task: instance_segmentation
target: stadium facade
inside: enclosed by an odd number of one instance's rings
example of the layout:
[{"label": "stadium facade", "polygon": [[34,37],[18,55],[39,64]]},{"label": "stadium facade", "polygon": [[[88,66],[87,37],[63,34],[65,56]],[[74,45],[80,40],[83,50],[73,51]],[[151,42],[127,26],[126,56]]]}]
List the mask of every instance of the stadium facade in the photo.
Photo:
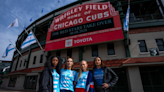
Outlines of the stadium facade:
[{"label": "stadium facade", "polygon": [[105,65],[111,68],[116,72],[119,77],[119,80],[111,92],[164,92],[164,41],[163,43],[164,35],[164,0],[130,0],[130,14],[129,33],[123,30],[123,25],[128,5],[128,0],[79,0],[55,10],[47,14],[33,22],[33,23],[26,28],[29,33],[32,28],[32,30],[41,44],[45,51],[45,52],[42,51],[37,43],[27,47],[24,50],[20,49],[21,45],[27,36],[25,30],[20,34],[17,40],[16,44],[17,48],[22,52],[23,57],[20,56],[18,52],[15,51],[13,57],[11,67],[11,72],[4,75],[4,80],[1,86],[2,87],[10,89],[17,89],[21,90],[23,89],[38,90],[38,82],[41,71],[44,69],[44,63],[46,62],[46,58],[52,55],[56,55],[61,56],[63,64],[67,57],[74,57],[74,67],[78,70],[79,66],[79,62],[84,59],[84,60],[88,61],[89,69],[93,68],[93,59],[98,56],[102,58]]}]

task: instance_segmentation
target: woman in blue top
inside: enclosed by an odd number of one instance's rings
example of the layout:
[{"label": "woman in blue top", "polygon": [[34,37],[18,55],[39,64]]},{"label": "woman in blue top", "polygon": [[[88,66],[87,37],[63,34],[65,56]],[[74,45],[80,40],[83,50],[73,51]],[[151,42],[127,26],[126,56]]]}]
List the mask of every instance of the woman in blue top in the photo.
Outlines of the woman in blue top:
[{"label": "woman in blue top", "polygon": [[80,68],[79,73],[78,72],[76,78],[77,76],[76,81],[77,82],[75,88],[75,92],[93,92],[93,87],[94,89],[93,82],[93,76],[92,72],[88,71],[88,66],[86,61],[84,60],[82,60],[80,64]]},{"label": "woman in blue top", "polygon": [[65,69],[61,69],[60,80],[60,92],[74,92],[74,87],[73,83],[76,75],[76,71],[72,70],[73,68],[74,63],[72,58],[68,58],[65,64]]},{"label": "woman in blue top", "polygon": [[49,57],[47,61],[45,63],[45,68],[40,75],[39,84],[39,91],[37,92],[60,92],[59,83],[59,76],[62,65],[62,64],[59,57],[57,56],[53,56]]},{"label": "woman in blue top", "polygon": [[94,78],[93,76],[94,80],[94,92],[110,92],[112,87],[115,85],[118,79],[118,77],[113,70],[107,67],[105,67],[103,63],[101,58],[100,57],[96,57],[94,60],[94,65],[93,72]]}]

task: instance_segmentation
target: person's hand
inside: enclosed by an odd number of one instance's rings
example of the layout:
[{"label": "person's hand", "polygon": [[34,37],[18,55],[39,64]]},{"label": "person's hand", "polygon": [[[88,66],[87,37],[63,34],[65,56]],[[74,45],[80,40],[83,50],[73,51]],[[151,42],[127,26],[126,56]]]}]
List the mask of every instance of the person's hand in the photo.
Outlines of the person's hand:
[{"label": "person's hand", "polygon": [[73,85],[76,86],[77,82],[75,81],[73,81]]},{"label": "person's hand", "polygon": [[108,84],[107,83],[103,83],[103,88],[105,89],[109,88]]}]

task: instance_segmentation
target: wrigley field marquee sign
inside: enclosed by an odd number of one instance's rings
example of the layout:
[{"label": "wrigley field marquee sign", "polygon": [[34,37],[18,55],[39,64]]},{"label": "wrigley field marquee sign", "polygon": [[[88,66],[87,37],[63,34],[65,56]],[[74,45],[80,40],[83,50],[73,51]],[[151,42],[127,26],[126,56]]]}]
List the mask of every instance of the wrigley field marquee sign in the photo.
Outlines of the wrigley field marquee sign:
[{"label": "wrigley field marquee sign", "polygon": [[122,28],[118,11],[116,11],[114,7],[109,3],[111,2],[107,2],[105,3],[91,3],[79,5],[72,8],[60,15],[54,18],[50,27],[48,30],[46,42],[45,51],[67,48],[86,45],[97,43],[108,42],[108,41],[119,40],[123,39],[123,37]]}]

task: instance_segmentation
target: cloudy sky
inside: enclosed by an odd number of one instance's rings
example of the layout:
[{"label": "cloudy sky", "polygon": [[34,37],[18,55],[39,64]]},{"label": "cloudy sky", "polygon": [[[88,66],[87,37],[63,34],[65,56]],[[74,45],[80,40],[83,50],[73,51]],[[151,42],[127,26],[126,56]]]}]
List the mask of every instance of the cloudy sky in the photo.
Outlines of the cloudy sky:
[{"label": "cloudy sky", "polygon": [[[24,26],[26,26],[30,25],[30,20],[32,16],[32,22],[36,20],[41,17],[41,11],[44,6],[44,10],[42,15],[44,15],[58,8],[58,0],[0,0],[0,60],[11,60],[13,55],[13,51],[9,53],[7,57],[6,58],[2,58],[3,53],[4,53],[6,48],[10,43],[8,39],[10,39],[14,44],[15,45],[16,40],[18,36],[23,30],[23,28],[19,22],[19,27],[12,27],[7,29],[7,28],[16,18],[16,17],[21,21]],[[61,7],[73,2],[78,1],[76,0],[60,0],[60,5]]]}]

